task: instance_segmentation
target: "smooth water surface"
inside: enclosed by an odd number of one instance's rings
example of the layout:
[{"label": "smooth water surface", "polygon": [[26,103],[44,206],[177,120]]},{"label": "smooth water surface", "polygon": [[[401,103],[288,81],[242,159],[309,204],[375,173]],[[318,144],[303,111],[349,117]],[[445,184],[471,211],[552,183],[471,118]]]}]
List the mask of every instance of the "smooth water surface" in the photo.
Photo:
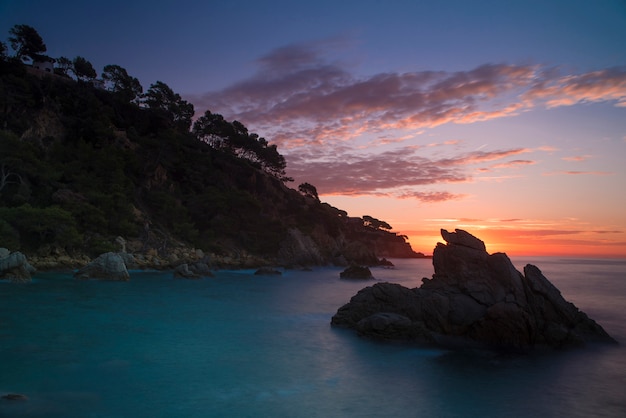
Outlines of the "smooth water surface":
[{"label": "smooth water surface", "polygon": [[[281,276],[254,276],[251,271],[220,271],[215,278],[192,281],[175,279],[167,272],[132,272],[130,282],[75,281],[69,273],[40,273],[30,285],[0,283],[0,393],[23,393],[29,401],[0,401],[0,417],[480,417],[626,417],[626,260],[568,260],[545,258],[513,261],[520,270],[526,262],[535,263],[566,297],[598,322],[623,345],[510,358],[469,355],[397,344],[384,344],[360,338],[350,331],[330,327],[330,317],[359,290],[372,282],[339,280],[339,268],[318,269],[311,272],[287,271]],[[394,260],[397,269],[372,269],[377,280],[396,282],[409,287],[419,287],[422,278],[433,275],[430,259]]]}]

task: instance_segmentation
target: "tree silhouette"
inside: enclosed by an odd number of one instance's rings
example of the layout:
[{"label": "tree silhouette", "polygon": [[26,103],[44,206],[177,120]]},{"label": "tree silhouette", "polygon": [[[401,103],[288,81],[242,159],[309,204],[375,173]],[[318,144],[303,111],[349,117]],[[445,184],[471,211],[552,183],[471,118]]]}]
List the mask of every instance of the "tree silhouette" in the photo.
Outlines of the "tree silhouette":
[{"label": "tree silhouette", "polygon": [[46,52],[47,48],[38,32],[32,27],[27,25],[21,24],[12,27],[9,32],[11,36],[8,38],[11,46],[15,53],[15,57],[23,61],[29,59],[33,60],[41,53]]},{"label": "tree silhouette", "polygon": [[108,83],[108,89],[115,93],[125,102],[130,102],[137,99],[143,92],[143,88],[138,79],[129,75],[125,69],[118,65],[106,65],[103,70],[102,77],[103,80]]},{"label": "tree silhouette", "polygon": [[298,187],[299,192],[305,196],[310,197],[316,200],[316,201],[320,201],[316,188],[312,185],[306,182],[301,184]]},{"label": "tree silhouette", "polygon": [[379,220],[373,217],[368,215],[364,215],[363,218],[364,226],[373,228],[374,229],[380,229],[391,230],[392,226],[387,223],[387,222]]},{"label": "tree silhouette", "polygon": [[73,61],[73,71],[78,80],[92,80],[96,78],[97,74],[92,64],[88,60],[80,56],[76,56]]},{"label": "tree silhouette", "polygon": [[54,70],[54,73],[58,75],[69,77],[69,72],[72,71],[73,73],[73,62],[68,58],[63,56],[56,59],[56,66]]},{"label": "tree silhouette", "polygon": [[143,102],[151,109],[161,113],[171,127],[184,131],[189,131],[194,113],[194,108],[192,104],[182,99],[180,95],[174,92],[168,85],[160,81],[151,85],[148,91],[144,94],[144,98]]}]

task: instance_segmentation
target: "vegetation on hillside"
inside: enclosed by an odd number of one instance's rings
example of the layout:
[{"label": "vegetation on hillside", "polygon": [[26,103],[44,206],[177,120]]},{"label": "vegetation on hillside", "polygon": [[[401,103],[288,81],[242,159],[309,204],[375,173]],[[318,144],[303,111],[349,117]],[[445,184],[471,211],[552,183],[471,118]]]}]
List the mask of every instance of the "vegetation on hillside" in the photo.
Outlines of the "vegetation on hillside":
[{"label": "vegetation on hillside", "polygon": [[[286,161],[275,146],[237,121],[227,121],[220,115],[207,111],[193,122],[194,107],[163,82],[157,81],[144,91],[139,81],[118,65],[106,65],[99,80],[91,63],[84,57],[54,59],[43,55],[47,48],[35,30],[25,25],[16,25],[10,32],[11,56],[6,44],[0,42],[0,246],[27,252],[44,253],[52,251],[77,252],[94,255],[110,249],[115,236],[139,239],[144,247],[165,250],[169,241],[178,240],[212,252],[242,250],[265,256],[275,256],[292,228],[312,236],[358,238],[381,232],[405,245],[404,238],[389,233],[390,225],[371,217],[350,219],[345,212],[320,202],[314,185],[302,183],[297,190],[287,187]],[[53,71],[35,70],[32,65],[37,62],[54,63]]]}]

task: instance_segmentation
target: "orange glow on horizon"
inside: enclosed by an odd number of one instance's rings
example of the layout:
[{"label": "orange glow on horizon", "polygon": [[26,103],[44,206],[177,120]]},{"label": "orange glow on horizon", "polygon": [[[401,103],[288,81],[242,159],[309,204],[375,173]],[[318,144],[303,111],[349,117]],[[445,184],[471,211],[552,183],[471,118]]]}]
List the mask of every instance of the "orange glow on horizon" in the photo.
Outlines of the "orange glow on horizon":
[{"label": "orange glow on horizon", "polygon": [[[524,231],[460,228],[465,230],[485,242],[487,252],[491,254],[498,252],[503,252],[510,256],[551,256],[574,257],[615,258],[626,258],[626,244],[614,244],[598,241],[594,242],[586,240],[582,243],[575,239],[562,238],[558,239],[540,237],[535,239]],[[408,236],[408,240],[414,251],[423,253],[431,256],[437,243],[445,242],[438,231],[414,231],[403,234]],[[455,228],[444,228],[452,232]]]}]

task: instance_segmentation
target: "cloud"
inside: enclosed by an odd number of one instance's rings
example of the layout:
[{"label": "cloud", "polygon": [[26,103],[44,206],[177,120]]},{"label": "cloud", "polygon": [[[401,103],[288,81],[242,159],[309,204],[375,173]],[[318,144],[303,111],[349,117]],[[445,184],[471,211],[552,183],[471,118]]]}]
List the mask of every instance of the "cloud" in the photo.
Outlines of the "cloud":
[{"label": "cloud", "polygon": [[235,118],[269,136],[281,146],[293,139],[321,143],[352,138],[364,132],[373,133],[391,130],[415,130],[434,127],[446,123],[470,123],[514,115],[540,105],[549,107],[566,106],[582,102],[615,101],[618,106],[626,106],[626,68],[614,68],[580,74],[560,74],[559,69],[532,65],[485,64],[466,71],[422,71],[399,73],[380,73],[367,76],[358,76],[348,71],[343,63],[329,60],[326,56],[336,45],[328,41],[313,43],[281,47],[256,60],[258,71],[253,77],[219,91],[188,97],[201,110],[208,108],[229,118]]},{"label": "cloud", "polygon": [[341,194],[346,195],[367,195],[390,196],[403,199],[413,198],[426,203],[438,202],[463,198],[465,195],[439,191],[417,191],[412,188],[418,187],[474,181],[465,166],[501,159],[530,151],[524,147],[510,150],[476,151],[462,154],[449,158],[430,158],[420,155],[421,148],[416,146],[406,146],[398,149],[376,153],[356,152],[349,147],[338,147],[333,154],[327,154],[323,151],[314,148],[306,152],[288,155],[288,175],[295,178],[297,182],[313,182],[321,195]]},{"label": "cloud", "polygon": [[601,176],[608,175],[612,175],[615,173],[604,171],[578,171],[571,170],[567,171],[563,171],[547,172],[542,174],[546,176],[551,175],[603,175]]},{"label": "cloud", "polygon": [[545,101],[547,107],[569,106],[577,103],[586,102],[616,101],[616,106],[622,107],[626,105],[626,67],[617,67],[581,74],[566,75],[554,77],[550,75],[543,78],[525,94],[525,99],[532,101]]},{"label": "cloud", "polygon": [[[375,194],[389,194],[391,189],[402,187],[421,186],[445,183],[465,182],[471,180],[457,165],[455,161],[445,161],[430,159],[417,154],[417,149],[410,147],[405,147],[398,150],[388,151],[375,154],[359,153],[337,150],[335,154],[329,155],[314,151],[309,153],[304,153],[289,155],[288,160],[288,174],[298,181],[308,181],[315,178],[314,183],[320,194],[337,194],[352,195]],[[435,195],[423,194],[421,200],[433,200]],[[405,190],[399,194],[403,197],[407,198],[411,194]]]},{"label": "cloud", "polygon": [[[322,194],[392,194],[397,197],[410,196],[424,202],[444,201],[463,197],[443,192],[415,191],[416,187],[438,184],[471,181],[470,165],[494,162],[525,153],[537,151],[523,148],[487,151],[482,148],[463,154],[459,142],[436,144],[442,146],[456,145],[453,156],[440,160],[401,146],[427,129],[450,123],[465,124],[516,115],[537,107],[567,106],[583,102],[614,102],[618,106],[626,106],[626,68],[614,68],[577,74],[564,74],[562,69],[538,65],[486,64],[464,71],[434,71],[386,72],[369,75],[358,75],[340,60],[346,39],[332,39],[318,42],[289,45],[274,50],[255,61],[257,70],[252,77],[220,90],[187,97],[201,113],[208,108],[230,120],[236,119],[277,145],[287,158],[289,176],[314,183]],[[515,159],[483,167],[480,171],[526,166],[535,163],[529,159]],[[369,148],[396,149],[377,153],[353,153],[366,144]],[[611,174],[602,172],[564,171],[545,174]],[[545,147],[539,151],[556,151],[554,147]]]},{"label": "cloud", "polygon": [[562,157],[562,160],[566,161],[575,162],[583,162],[593,157],[590,155],[583,155],[581,156],[576,156]]},{"label": "cloud", "polygon": [[532,165],[536,164],[536,162],[531,160],[523,160],[518,159],[505,162],[492,165],[488,167],[479,168],[478,171],[481,172],[489,172],[495,169],[518,168],[523,166]]}]

